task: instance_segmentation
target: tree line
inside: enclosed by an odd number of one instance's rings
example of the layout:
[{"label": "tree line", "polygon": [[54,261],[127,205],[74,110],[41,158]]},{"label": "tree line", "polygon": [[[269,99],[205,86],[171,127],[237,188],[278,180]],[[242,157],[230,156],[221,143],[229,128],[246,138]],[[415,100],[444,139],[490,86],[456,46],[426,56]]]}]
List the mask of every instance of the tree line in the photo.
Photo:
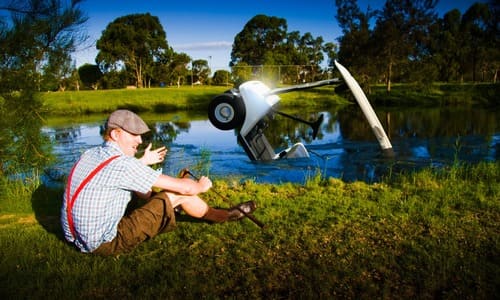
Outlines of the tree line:
[{"label": "tree line", "polygon": [[384,82],[390,92],[391,82],[413,82],[428,83],[437,81],[446,82],[487,82],[497,82],[498,72],[500,67],[499,22],[500,13],[498,1],[494,0],[487,4],[478,2],[471,5],[463,15],[458,9],[452,9],[439,18],[434,10],[438,0],[387,0],[381,10],[373,10],[361,11],[355,0],[336,0],[337,12],[336,18],[343,34],[339,39],[340,46],[337,58],[356,73],[358,77],[370,83]]},{"label": "tree line", "polygon": [[332,76],[333,61],[336,59],[349,68],[356,78],[365,83],[385,83],[389,91],[393,82],[411,82],[428,83],[437,81],[448,82],[496,82],[499,68],[499,1],[472,4],[462,15],[456,8],[439,17],[435,9],[438,0],[387,0],[381,9],[362,12],[356,0],[335,0],[336,12],[332,12],[343,32],[337,41],[325,41],[321,36],[315,37],[310,32],[289,31],[286,20],[275,16],[257,15],[250,19],[234,39],[229,66],[232,71],[216,70],[213,76],[207,61],[203,59],[194,59],[183,53],[177,53],[169,46],[165,32],[158,18],[148,13],[122,16],[109,23],[95,44],[98,52],[94,63],[76,68],[72,55],[76,48],[87,40],[83,30],[87,17],[80,7],[81,0],[10,0],[0,6],[0,11],[8,13],[0,16],[0,44],[3,50],[0,65],[0,93],[30,89],[40,91],[74,89],[121,88],[131,84],[139,88],[155,86],[177,86],[185,84],[235,84],[255,78],[265,79],[285,84],[292,84],[324,79]]}]

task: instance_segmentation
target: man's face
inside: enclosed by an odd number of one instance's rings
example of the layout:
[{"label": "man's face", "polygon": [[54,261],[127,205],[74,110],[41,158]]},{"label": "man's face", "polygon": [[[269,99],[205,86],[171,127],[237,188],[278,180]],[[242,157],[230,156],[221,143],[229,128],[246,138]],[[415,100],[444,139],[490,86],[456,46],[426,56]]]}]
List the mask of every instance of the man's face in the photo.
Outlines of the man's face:
[{"label": "man's face", "polygon": [[118,144],[120,148],[124,153],[125,155],[130,156],[134,156],[137,152],[137,148],[142,142],[141,135],[135,135],[128,132],[119,128],[112,131],[111,138]]}]

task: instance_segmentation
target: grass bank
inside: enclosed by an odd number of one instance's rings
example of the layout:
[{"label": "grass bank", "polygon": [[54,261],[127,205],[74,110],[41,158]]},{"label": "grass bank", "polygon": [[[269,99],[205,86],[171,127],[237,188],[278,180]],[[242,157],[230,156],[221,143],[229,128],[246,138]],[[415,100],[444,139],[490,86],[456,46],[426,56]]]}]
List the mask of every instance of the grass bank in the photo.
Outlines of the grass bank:
[{"label": "grass bank", "polygon": [[[384,183],[370,184],[359,182],[348,183],[335,179],[312,178],[304,185],[287,184],[275,185],[216,181],[214,189],[236,202],[254,198],[259,207],[254,215],[268,226],[264,232],[249,221],[212,225],[181,217],[176,231],[156,237],[142,245],[130,254],[106,258],[81,254],[62,241],[58,218],[62,190],[52,190],[33,182],[25,184],[21,191],[16,184],[4,182],[0,202],[0,262],[1,278],[0,295],[4,299],[24,298],[37,299],[55,298],[68,299],[99,298],[140,299],[196,299],[203,298],[274,299],[278,298],[307,299],[353,298],[370,299],[378,298],[397,299],[419,298],[472,299],[493,299],[500,295],[500,163],[483,163],[476,166],[462,166],[440,171],[429,170],[388,178]],[[226,203],[209,191],[205,196],[211,204],[227,207]]]},{"label": "grass bank", "polygon": [[372,86],[372,93],[368,97],[371,102],[389,106],[400,105],[412,106],[419,105],[435,106],[446,105],[454,105],[473,104],[491,106],[500,105],[500,100],[497,95],[500,95],[500,84],[475,84],[471,83],[461,84],[455,84],[435,83],[430,85],[412,84],[394,84],[390,93],[387,93],[385,85],[378,85]]},{"label": "grass bank", "polygon": [[[226,91],[229,87],[207,86],[183,86],[179,88],[158,88],[127,90],[127,89],[84,91],[50,92],[40,94],[45,107],[49,114],[54,116],[81,115],[96,113],[108,113],[119,108],[126,108],[138,112],[168,113],[174,111],[205,111],[210,101],[216,96]],[[319,108],[348,103],[346,99],[333,93],[332,87],[288,93],[281,95],[282,100],[280,104],[284,107],[314,107]]]},{"label": "grass bank", "polygon": [[86,91],[78,91],[56,92],[42,93],[41,97],[46,108],[51,115],[71,115],[98,113],[108,113],[118,108],[125,108],[133,110],[137,112],[149,112],[162,113],[174,110],[205,110],[210,100],[215,96],[227,90],[227,87],[206,86],[183,86],[179,88],[165,88],[135,89],[134,90],[126,89]]},{"label": "grass bank", "polygon": [[[212,86],[183,86],[177,87],[141,89],[130,90],[126,89],[87,91],[74,91],[41,93],[40,95],[50,115],[79,115],[95,113],[108,113],[118,108],[125,108],[140,112],[146,112],[163,113],[181,110],[206,110],[207,105],[213,97],[229,89],[228,87]],[[434,105],[467,104],[498,105],[499,84],[434,84],[426,86],[407,84],[394,84],[391,93],[387,93],[383,85],[372,86],[372,91],[368,96],[371,102],[386,105]],[[349,93],[336,94],[331,86],[323,87],[281,94],[280,106],[288,108],[296,108],[313,107],[318,109],[348,103]]]}]

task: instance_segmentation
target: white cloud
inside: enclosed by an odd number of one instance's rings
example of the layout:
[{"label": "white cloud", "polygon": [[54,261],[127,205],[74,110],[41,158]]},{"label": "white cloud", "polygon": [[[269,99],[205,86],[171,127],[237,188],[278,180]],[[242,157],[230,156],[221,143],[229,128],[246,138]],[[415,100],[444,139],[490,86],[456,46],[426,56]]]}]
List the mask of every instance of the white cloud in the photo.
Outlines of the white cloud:
[{"label": "white cloud", "polygon": [[228,49],[232,47],[232,43],[231,42],[223,41],[215,41],[213,42],[207,42],[195,43],[183,44],[173,45],[172,47],[177,50],[175,51],[199,50],[220,49]]}]

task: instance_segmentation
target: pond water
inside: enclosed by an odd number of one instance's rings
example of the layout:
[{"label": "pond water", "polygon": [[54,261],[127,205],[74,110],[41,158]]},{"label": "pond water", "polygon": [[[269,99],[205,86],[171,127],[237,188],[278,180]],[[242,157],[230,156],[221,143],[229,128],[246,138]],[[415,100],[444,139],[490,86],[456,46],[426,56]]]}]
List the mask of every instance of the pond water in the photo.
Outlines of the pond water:
[{"label": "pond water", "polygon": [[[166,145],[169,150],[166,161],[161,167],[165,174],[174,175],[183,167],[188,167],[200,175],[208,175],[213,178],[233,178],[237,180],[253,180],[257,182],[272,183],[290,182],[303,183],[320,172],[322,176],[340,178],[347,181],[361,180],[374,183],[385,176],[426,167],[442,168],[458,162],[476,163],[482,161],[497,161],[500,155],[500,113],[498,109],[470,107],[452,108],[375,108],[376,112],[391,141],[395,154],[392,158],[384,156],[370,128],[358,106],[353,105],[320,112],[300,112],[293,115],[309,120],[317,118],[321,112],[325,117],[317,138],[312,140],[310,127],[279,115],[270,123],[266,136],[277,151],[302,141],[310,153],[310,158],[290,159],[267,162],[252,162],[237,141],[237,133],[233,131],[222,131],[215,128],[202,113],[188,118],[177,115],[144,115],[143,117],[152,129],[152,134],[144,137],[144,144],[152,141],[155,146]],[[84,121],[66,120],[55,125],[44,126],[42,130],[54,143],[54,152],[60,162],[48,171],[46,180],[56,181],[69,172],[71,166],[85,149],[102,143],[102,124],[107,116],[103,115]]]}]

